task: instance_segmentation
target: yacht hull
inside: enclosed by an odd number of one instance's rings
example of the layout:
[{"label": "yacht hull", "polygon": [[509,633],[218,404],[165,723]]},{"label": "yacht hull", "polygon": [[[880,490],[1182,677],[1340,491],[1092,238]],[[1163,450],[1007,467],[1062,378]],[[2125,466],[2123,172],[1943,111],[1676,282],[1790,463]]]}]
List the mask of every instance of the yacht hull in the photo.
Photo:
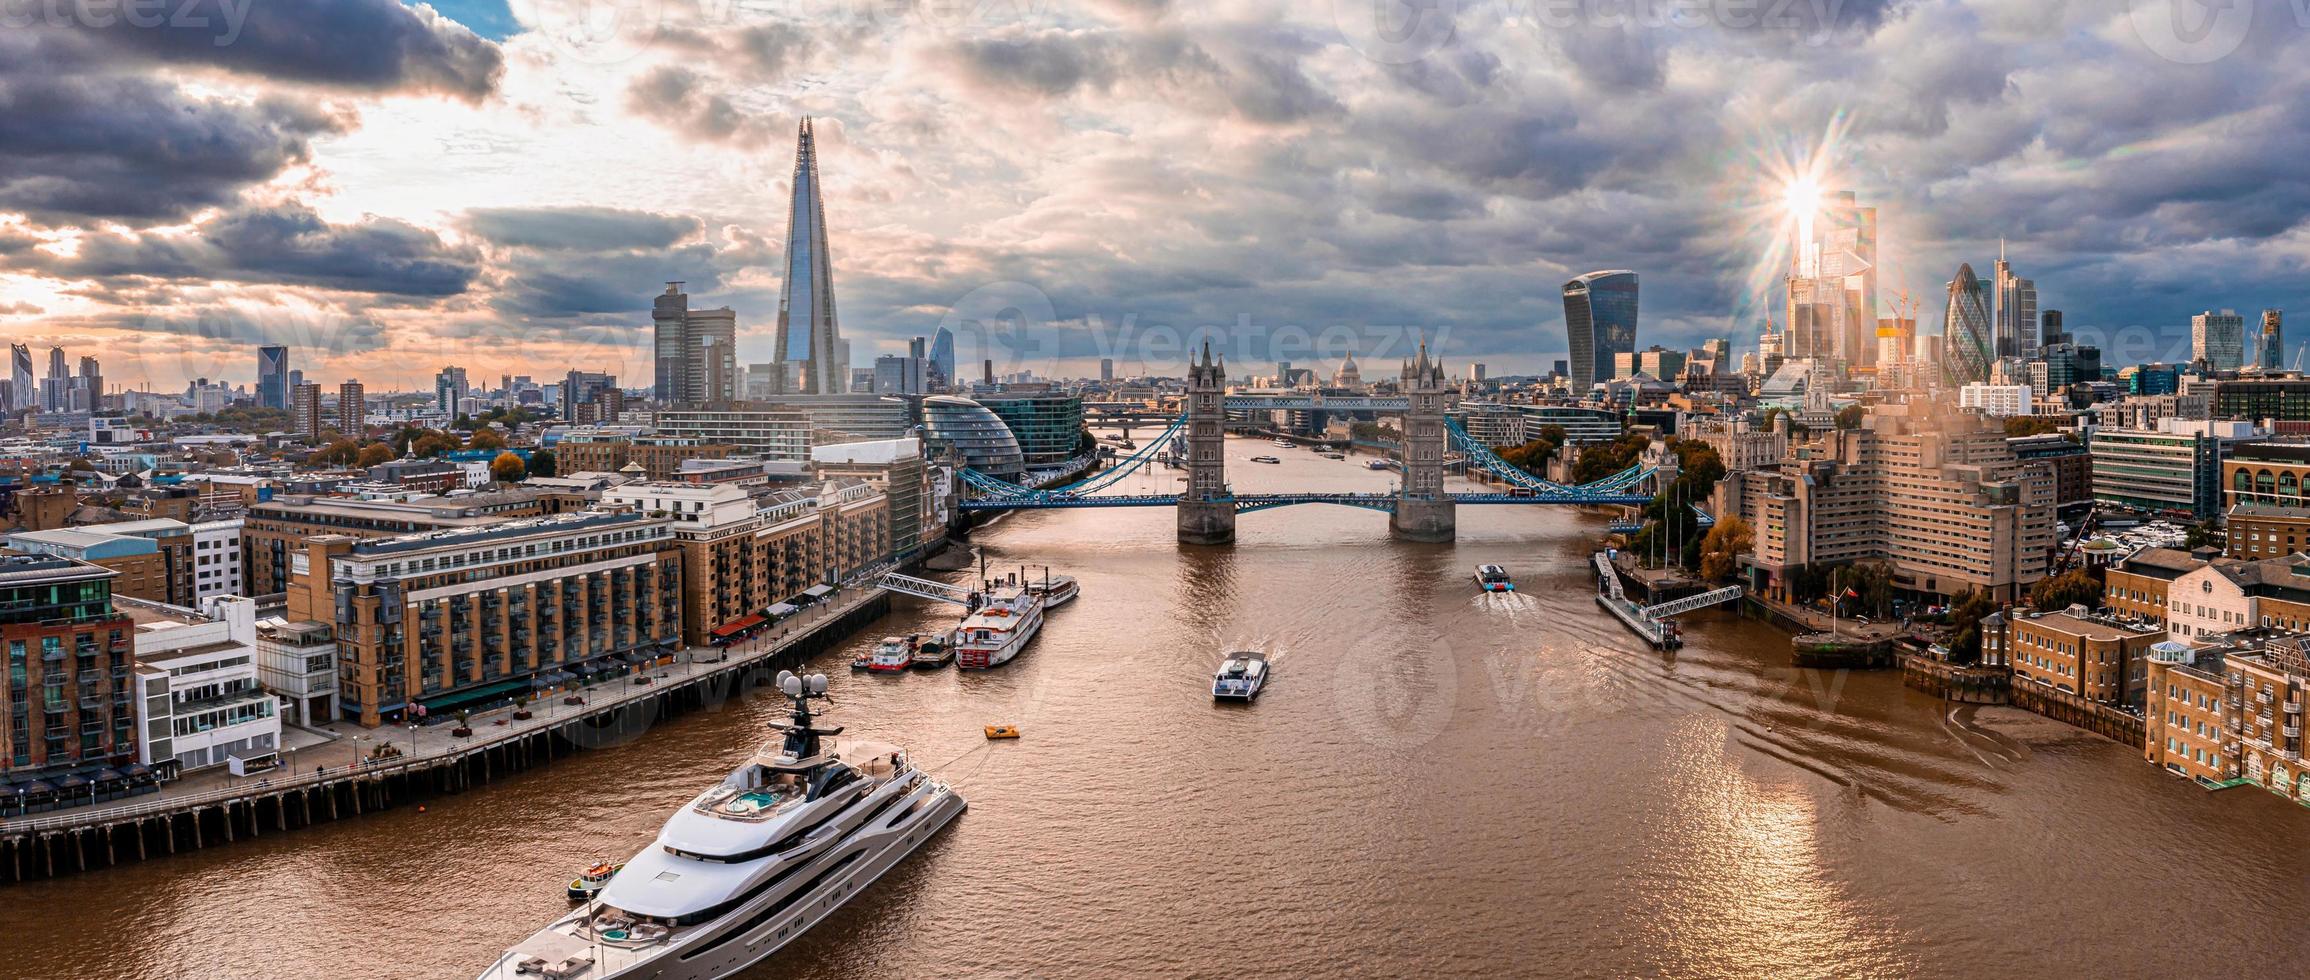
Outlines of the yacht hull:
[{"label": "yacht hull", "polygon": [[[628,964],[602,963],[577,975],[576,980],[723,980],[766,960],[838,910],[938,834],[968,807],[961,795],[944,790],[929,796],[922,807],[895,817],[878,816],[834,847],[827,848],[792,876],[806,885],[799,889],[770,889],[708,923],[702,924],[650,957]],[[532,980],[537,975],[516,973],[515,956],[509,954],[482,974],[480,980]]]}]

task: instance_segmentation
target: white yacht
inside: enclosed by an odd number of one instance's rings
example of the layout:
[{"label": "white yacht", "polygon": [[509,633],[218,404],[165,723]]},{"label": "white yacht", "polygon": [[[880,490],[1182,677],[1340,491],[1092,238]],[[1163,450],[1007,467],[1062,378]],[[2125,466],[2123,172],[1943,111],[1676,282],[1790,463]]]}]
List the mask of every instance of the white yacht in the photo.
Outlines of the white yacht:
[{"label": "white yacht", "polygon": [[984,669],[1002,665],[1017,655],[1038,632],[1043,622],[1045,606],[1042,600],[1026,588],[1013,585],[992,590],[982,595],[981,602],[960,624],[951,637],[949,646],[955,653],[957,667],[961,669]]},{"label": "white yacht", "polygon": [[922,772],[894,745],[858,740],[835,746],[841,727],[818,725],[808,702],[825,697],[826,678],[781,672],[777,684],[794,703],[790,722],[773,724],[785,734],[671,817],[654,843],[626,863],[592,901],[512,947],[479,975],[482,980],[721,980],[767,958],[848,901],[953,820],[968,805],[962,797]]},{"label": "white yacht", "polygon": [[1279,437],[1272,440],[1272,444],[1280,448],[1294,448],[1297,444],[1286,438]]},{"label": "white yacht", "polygon": [[1250,701],[1256,698],[1262,689],[1268,673],[1268,664],[1264,657],[1255,653],[1233,653],[1220,665],[1215,673],[1212,690],[1213,700],[1229,700]]}]

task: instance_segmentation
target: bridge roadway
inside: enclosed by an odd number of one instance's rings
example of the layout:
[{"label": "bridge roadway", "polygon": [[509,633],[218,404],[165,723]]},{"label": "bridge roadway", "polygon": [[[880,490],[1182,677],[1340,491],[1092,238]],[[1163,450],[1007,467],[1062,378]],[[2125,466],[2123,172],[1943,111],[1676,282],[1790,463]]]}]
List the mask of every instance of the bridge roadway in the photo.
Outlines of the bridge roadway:
[{"label": "bridge roadway", "polygon": [[[1050,494],[1037,497],[994,498],[986,497],[964,500],[960,506],[964,511],[990,511],[1116,507],[1164,507],[1179,504],[1179,494],[1106,496]],[[1651,501],[1650,495],[1606,492],[1577,494],[1458,493],[1445,495],[1458,505],[1555,505],[1559,506],[1636,505]],[[1332,504],[1391,512],[1399,498],[1395,494],[1322,493],[1242,494],[1229,498],[1238,514],[1298,504]]]}]

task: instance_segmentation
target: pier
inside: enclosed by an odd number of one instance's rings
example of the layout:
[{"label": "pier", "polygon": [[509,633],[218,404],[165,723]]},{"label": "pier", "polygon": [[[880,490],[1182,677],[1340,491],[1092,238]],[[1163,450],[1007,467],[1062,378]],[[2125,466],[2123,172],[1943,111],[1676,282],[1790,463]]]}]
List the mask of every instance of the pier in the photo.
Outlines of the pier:
[{"label": "pier", "polygon": [[1729,586],[1649,606],[1640,605],[1627,598],[1622,585],[1619,572],[1612,562],[1609,552],[1594,552],[1593,565],[1600,584],[1595,601],[1656,649],[1669,649],[1681,643],[1678,629],[1670,620],[1673,616],[1742,597],[1744,590],[1739,585]]},{"label": "pier", "polygon": [[[576,692],[585,703],[565,706],[558,696],[534,702],[534,718],[514,719],[505,708],[471,718],[472,735],[455,737],[446,723],[419,729],[358,730],[341,739],[347,757],[312,771],[234,778],[231,785],[204,789],[183,782],[132,801],[0,821],[0,882],[43,879],[283,832],[457,792],[590,748],[623,744],[641,736],[662,719],[722,704],[773,683],[775,674],[848,639],[857,630],[888,614],[891,594],[870,579],[852,584],[787,621],[786,629],[731,648],[687,650],[680,661]],[[356,761],[361,745],[411,744],[406,756]],[[208,782],[203,773],[187,782]]]}]

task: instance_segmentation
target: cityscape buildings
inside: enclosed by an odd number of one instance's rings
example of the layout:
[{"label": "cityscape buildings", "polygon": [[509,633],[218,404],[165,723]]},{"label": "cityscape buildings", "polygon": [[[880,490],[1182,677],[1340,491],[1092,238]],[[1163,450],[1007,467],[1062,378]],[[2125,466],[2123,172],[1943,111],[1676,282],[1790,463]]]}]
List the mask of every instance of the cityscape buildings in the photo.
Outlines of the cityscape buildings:
[{"label": "cityscape buildings", "polygon": [[258,348],[257,403],[260,408],[290,409],[291,389],[288,347],[279,345],[266,345]]},{"label": "cityscape buildings", "polygon": [[736,350],[736,312],[728,307],[692,311],[682,282],[669,282],[653,304],[654,345],[656,377],[654,391],[656,401],[668,406],[701,406],[726,404],[737,399],[739,384]]},{"label": "cityscape buildings", "polygon": [[1943,326],[1943,347],[1940,358],[1943,366],[1943,380],[1951,388],[1989,380],[1990,364],[1995,359],[1990,306],[1982,285],[1969,264],[1960,264],[1956,277],[1947,284],[1947,303]]}]

